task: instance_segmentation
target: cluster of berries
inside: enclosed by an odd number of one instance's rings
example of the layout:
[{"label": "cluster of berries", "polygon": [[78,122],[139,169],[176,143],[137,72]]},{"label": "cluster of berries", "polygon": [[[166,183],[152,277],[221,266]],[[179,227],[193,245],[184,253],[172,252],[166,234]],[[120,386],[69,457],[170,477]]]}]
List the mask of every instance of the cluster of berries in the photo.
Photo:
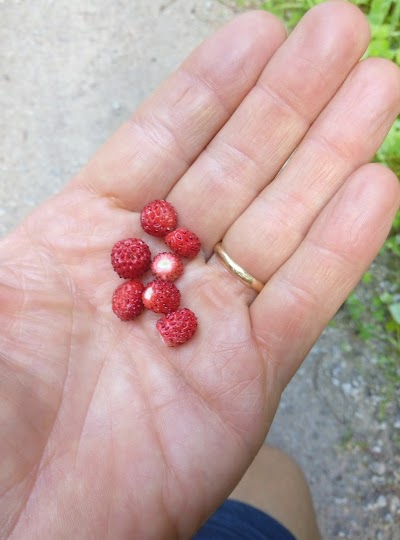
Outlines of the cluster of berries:
[{"label": "cluster of berries", "polygon": [[[152,259],[149,247],[143,240],[136,238],[130,238],[118,241],[113,247],[111,255],[112,266],[119,276],[127,280],[115,290],[112,300],[112,308],[115,314],[123,321],[133,320],[146,309],[165,315],[157,322],[156,326],[166,345],[173,347],[184,343],[192,337],[197,327],[197,319],[194,313],[187,308],[179,309],[181,297],[180,292],[173,282],[182,275],[184,269],[182,258],[195,258],[199,252],[201,245],[197,236],[189,230],[182,228],[176,228],[178,219],[177,214],[173,206],[165,200],[155,200],[145,206],[141,213],[141,225],[145,232],[156,237],[164,237],[165,244],[173,251],[160,253]],[[156,279],[145,285],[137,280],[150,269]]]}]

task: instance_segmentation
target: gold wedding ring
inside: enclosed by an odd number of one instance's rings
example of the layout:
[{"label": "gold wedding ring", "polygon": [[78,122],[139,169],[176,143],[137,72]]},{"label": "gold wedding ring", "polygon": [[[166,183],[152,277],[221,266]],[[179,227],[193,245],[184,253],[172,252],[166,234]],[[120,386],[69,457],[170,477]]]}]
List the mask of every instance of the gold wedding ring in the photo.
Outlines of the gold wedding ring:
[{"label": "gold wedding ring", "polygon": [[263,283],[252,276],[236,263],[225,251],[222,246],[222,242],[218,242],[214,247],[214,251],[218,256],[226,268],[236,277],[243,283],[248,286],[254,290],[258,293],[263,289],[264,285]]}]

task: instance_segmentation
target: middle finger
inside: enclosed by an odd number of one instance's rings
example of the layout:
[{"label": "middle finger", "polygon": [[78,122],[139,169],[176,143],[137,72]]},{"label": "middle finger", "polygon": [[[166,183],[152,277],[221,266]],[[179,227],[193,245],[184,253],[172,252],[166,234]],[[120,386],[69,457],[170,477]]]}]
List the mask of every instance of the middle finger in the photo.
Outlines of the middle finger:
[{"label": "middle finger", "polygon": [[365,50],[369,40],[369,29],[364,15],[351,4],[335,1],[319,5],[308,12],[291,35],[270,60],[256,85],[250,92],[237,111],[173,189],[168,198],[177,208],[182,221],[202,238],[204,248],[208,256],[214,244],[228,229],[259,193],[275,176],[286,160],[297,146],[315,119],[334,95]]}]

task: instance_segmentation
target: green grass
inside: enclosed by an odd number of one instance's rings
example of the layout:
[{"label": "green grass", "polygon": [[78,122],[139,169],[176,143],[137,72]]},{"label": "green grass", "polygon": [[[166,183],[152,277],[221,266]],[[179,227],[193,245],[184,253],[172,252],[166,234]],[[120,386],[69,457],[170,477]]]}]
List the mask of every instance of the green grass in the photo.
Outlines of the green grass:
[{"label": "green grass", "polygon": [[[360,285],[347,300],[345,308],[352,322],[355,331],[361,339],[379,344],[382,354],[379,358],[378,365],[385,380],[384,401],[386,408],[386,402],[395,399],[395,395],[400,393],[400,211],[396,217],[390,234],[380,255],[380,260],[386,265],[387,271],[383,279],[375,275],[374,271],[366,272]],[[400,0],[351,0],[360,7],[368,17],[371,27],[372,38],[366,56],[377,56],[386,58],[400,65]],[[246,8],[251,7],[264,9],[273,13],[284,20],[290,31],[308,10],[324,0],[236,0],[236,5]],[[400,179],[400,118],[398,118],[375,157],[375,161],[387,165]]]},{"label": "green grass", "polygon": [[[368,16],[371,26],[372,34],[372,38],[368,53],[369,56],[379,56],[387,58],[400,64],[400,3],[396,0],[352,0],[352,3],[359,6]],[[237,5],[243,7],[257,7],[271,12],[284,19],[290,31],[294,27],[305,13],[312,7],[324,1],[320,0],[237,0]]]}]

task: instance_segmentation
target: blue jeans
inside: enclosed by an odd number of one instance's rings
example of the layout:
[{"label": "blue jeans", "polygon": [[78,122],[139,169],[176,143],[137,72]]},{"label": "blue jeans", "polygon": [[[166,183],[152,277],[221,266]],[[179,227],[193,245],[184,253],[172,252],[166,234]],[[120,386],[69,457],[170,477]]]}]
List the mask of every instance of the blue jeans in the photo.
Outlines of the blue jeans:
[{"label": "blue jeans", "polygon": [[209,519],[191,540],[295,540],[294,536],[282,525],[272,517],[261,511],[244,503],[232,500],[226,500],[223,504]]}]

